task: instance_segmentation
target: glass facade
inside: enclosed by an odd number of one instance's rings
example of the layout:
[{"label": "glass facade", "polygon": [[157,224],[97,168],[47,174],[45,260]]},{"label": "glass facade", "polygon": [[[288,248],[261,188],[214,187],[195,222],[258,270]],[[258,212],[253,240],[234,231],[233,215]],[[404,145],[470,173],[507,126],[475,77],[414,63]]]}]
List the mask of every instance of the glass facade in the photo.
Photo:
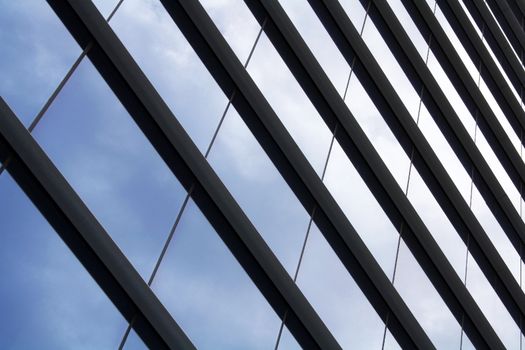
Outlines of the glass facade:
[{"label": "glass facade", "polygon": [[0,233],[0,267],[5,283],[0,284],[0,349],[118,349],[169,348],[229,349],[370,348],[522,348],[525,295],[522,290],[525,235],[522,207],[525,167],[522,158],[525,111],[523,104],[525,32],[525,7],[518,1],[316,0],[230,0],[12,1],[0,0],[0,99]]}]

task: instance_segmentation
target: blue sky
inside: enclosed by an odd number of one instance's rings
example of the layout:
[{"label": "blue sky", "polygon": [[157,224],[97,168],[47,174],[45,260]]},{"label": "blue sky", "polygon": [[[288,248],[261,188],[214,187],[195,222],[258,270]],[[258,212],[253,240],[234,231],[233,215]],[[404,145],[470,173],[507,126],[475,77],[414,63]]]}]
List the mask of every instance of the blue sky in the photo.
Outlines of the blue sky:
[{"label": "blue sky", "polygon": [[[147,279],[185,196],[184,190],[154,150],[89,61],[85,59],[32,134],[142,276]],[[7,173],[0,176],[0,270],[5,282],[0,285],[0,349],[116,349],[127,323]],[[274,346],[280,321],[195,205],[191,200],[151,288],[199,349],[268,349]],[[110,24],[203,153],[228,100],[157,0],[126,0]],[[233,108],[231,108],[208,160],[287,270],[293,275],[309,217]],[[35,0],[14,1],[0,0],[0,94],[27,126],[81,51],[47,3]],[[380,348],[383,324],[317,229],[313,227],[298,281],[298,285],[344,348]],[[247,69],[316,170],[320,173],[332,136],[264,34]],[[326,185],[387,274],[392,275],[397,233],[339,146],[335,145],[326,176]],[[460,328],[408,250],[402,244],[396,286],[403,298],[438,348],[454,348],[459,345]],[[400,185],[405,187],[409,161],[355,77],[351,79],[347,103]],[[280,1],[341,94],[350,69],[311,10],[302,0]],[[464,269],[465,247],[419,176],[414,172],[408,196],[461,277]],[[201,1],[240,59],[244,62],[260,27],[241,0],[207,0]],[[518,330],[472,259],[469,268],[469,289],[508,348],[518,347]],[[370,21],[362,34],[413,116],[417,115],[418,97]],[[466,199],[469,195],[470,179],[423,107],[420,126]],[[518,257],[478,193],[474,191],[473,210],[516,277],[519,270]],[[474,132],[474,123],[431,54],[429,64],[469,130]],[[482,137],[477,142],[517,206],[519,196]],[[397,0],[390,2],[423,56],[426,45]],[[357,1],[341,1],[358,29],[364,19],[364,11]],[[285,330],[280,349],[295,349],[299,347],[291,335]],[[94,3],[106,16],[117,1],[99,0]],[[125,349],[140,349],[145,347],[133,333]],[[392,337],[387,337],[386,349],[399,348]],[[486,88],[484,93],[504,121]],[[474,77],[476,67],[465,58]]]}]

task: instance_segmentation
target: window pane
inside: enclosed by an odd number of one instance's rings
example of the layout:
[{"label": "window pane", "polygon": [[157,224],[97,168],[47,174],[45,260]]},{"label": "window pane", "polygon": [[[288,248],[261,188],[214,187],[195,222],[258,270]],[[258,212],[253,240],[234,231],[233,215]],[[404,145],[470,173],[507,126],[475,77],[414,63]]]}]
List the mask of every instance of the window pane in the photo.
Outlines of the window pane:
[{"label": "window pane", "polygon": [[4,281],[0,284],[0,349],[102,349],[115,348],[118,344],[118,333],[125,321],[119,312],[60,238],[8,174],[4,173],[0,178],[0,221],[2,225],[2,244],[0,244],[0,272]]}]

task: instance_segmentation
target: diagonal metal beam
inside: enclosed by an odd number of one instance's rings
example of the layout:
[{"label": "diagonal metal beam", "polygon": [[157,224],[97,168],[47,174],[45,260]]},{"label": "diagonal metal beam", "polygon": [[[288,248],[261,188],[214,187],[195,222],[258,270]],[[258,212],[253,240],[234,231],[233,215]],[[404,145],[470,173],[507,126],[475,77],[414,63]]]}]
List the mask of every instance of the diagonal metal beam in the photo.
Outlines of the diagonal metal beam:
[{"label": "diagonal metal beam", "polygon": [[522,22],[525,18],[525,2],[521,0],[505,0],[512,11],[515,17],[518,21],[523,29],[523,22]]},{"label": "diagonal metal beam", "polygon": [[370,252],[304,156],[264,97],[243,67],[200,3],[192,0],[176,1],[167,0],[162,3],[228,97],[235,91],[235,96],[232,103],[263,148],[308,212],[316,208],[313,220],[380,316],[384,320],[389,316],[388,327],[403,348],[433,348],[432,344],[373,257]]},{"label": "diagonal metal beam", "polygon": [[[471,0],[464,0],[463,3],[472,17],[474,21],[480,30],[484,27],[484,37],[489,46],[509,79],[518,95],[525,89],[525,72],[524,67],[518,55],[515,54],[513,48],[507,40],[501,29],[495,19],[490,12],[489,8],[483,3],[478,3]],[[525,102],[525,96],[522,96],[522,101]]]},{"label": "diagonal metal beam", "polygon": [[[329,127],[334,119],[342,126],[336,136],[350,159],[354,159],[357,168],[362,167],[361,159],[351,156],[356,153],[354,144],[368,153],[366,159],[370,170],[361,175],[385,210],[395,226],[401,223],[407,230],[403,232],[403,237],[432,282],[459,322],[469,322],[470,336],[476,344],[499,346],[497,337],[491,338],[491,328],[487,321],[479,318],[482,314],[458,277],[435,241],[398,185],[393,186],[389,183],[392,177],[364,133],[358,137],[350,137],[358,125],[340,96],[278,2],[273,0],[244,0],[260,23],[266,19],[265,31],[268,36]],[[406,137],[405,149],[410,157],[415,149],[415,164],[432,189],[437,189],[436,197],[447,213],[462,231],[477,230],[481,228],[444,169],[412,119],[395,93],[364,43],[337,1],[309,1],[328,28],[334,28],[333,15],[346,20],[345,24],[337,37],[334,30],[330,31],[336,41],[347,40],[346,51],[350,48],[350,41],[358,53],[351,59],[347,58],[358,78],[365,81],[365,89],[374,99],[380,111],[399,120],[389,124],[400,139]],[[382,191],[373,185],[375,180],[382,185]],[[485,243],[495,251],[485,234]],[[500,258],[498,267],[506,267]],[[497,272],[492,266],[490,271],[493,275]],[[503,286],[502,291],[508,296],[508,291]],[[330,10],[332,14],[332,22],[329,21]],[[453,205],[456,200],[462,205]],[[407,131],[399,132],[404,127]],[[363,62],[367,62],[365,70]],[[344,32],[346,36],[339,36]]]},{"label": "diagonal metal beam", "polygon": [[339,349],[337,342],[269,248],[180,124],[101,15],[91,1],[81,0],[47,0],[82,48],[93,41],[93,47],[88,54],[89,58],[171,170],[188,192],[192,187],[192,198],[238,261],[279,316],[284,319],[285,324],[301,346],[310,349]]},{"label": "diagonal metal beam", "polygon": [[[511,44],[518,55],[525,49],[525,34],[518,20],[514,15],[506,0],[466,0],[469,1],[475,1],[478,6],[486,6],[485,3],[489,6],[494,16]],[[522,58],[520,62],[524,63],[524,58]]]},{"label": "diagonal metal beam", "polygon": [[[521,242],[520,233],[525,232],[525,225],[488,164],[478,149],[453,108],[392,10],[385,0],[375,0],[369,5],[367,0],[362,0],[362,4],[369,7],[368,13],[415,89],[422,94],[422,99],[434,120],[480,191],[486,202],[511,239],[519,249]],[[469,243],[469,249],[518,326],[525,317],[525,300],[522,290],[468,206],[449,176],[445,174],[441,182],[441,188],[445,195],[436,198],[464,241]],[[341,16],[340,21],[350,22],[347,16]],[[440,172],[432,171],[436,175]],[[448,197],[448,202],[443,198]]]},{"label": "diagonal metal beam", "polygon": [[[423,35],[432,37],[432,42],[430,46],[444,70],[473,116],[478,115],[477,121],[479,127],[518,191],[520,190],[525,182],[525,166],[520,156],[496,118],[490,107],[449,40],[426,3],[410,0],[402,0],[409,13]],[[495,203],[490,203],[490,198],[486,197],[487,202],[500,224],[506,232],[518,253],[520,252],[520,247],[525,241],[525,232],[523,228],[523,223],[517,212],[507,205],[508,209],[505,215],[508,219],[504,220],[503,214],[491,206]],[[494,192],[499,202],[508,202],[500,188],[500,185],[488,183],[490,187],[485,191],[485,196],[490,195],[489,191]],[[487,177],[489,173],[483,172],[483,177]],[[476,160],[476,166],[481,164]]]},{"label": "diagonal metal beam", "polygon": [[[485,82],[513,129],[516,135],[520,138],[525,128],[525,112],[504,77],[482,40],[479,36],[464,10],[458,0],[438,0],[437,2],[470,58],[475,64]],[[518,95],[523,95],[522,87],[515,89]],[[483,34],[488,30],[484,29]]]},{"label": "diagonal metal beam", "polygon": [[3,100],[0,97],[0,159],[14,179],[28,196],[61,238],[98,284],[125,318],[129,321],[135,317],[134,329],[148,347],[158,349],[196,349],[141,277],[65,179]]},{"label": "diagonal metal beam", "polygon": [[[478,116],[478,125],[485,137],[518,191],[525,183],[525,166],[519,154],[502,127],[487,101],[472,77],[439,23],[426,2],[410,0],[402,0],[402,2],[418,28],[424,37],[432,36],[431,49],[473,117]],[[524,237],[525,233],[519,232]],[[525,139],[521,141],[525,143]]]}]

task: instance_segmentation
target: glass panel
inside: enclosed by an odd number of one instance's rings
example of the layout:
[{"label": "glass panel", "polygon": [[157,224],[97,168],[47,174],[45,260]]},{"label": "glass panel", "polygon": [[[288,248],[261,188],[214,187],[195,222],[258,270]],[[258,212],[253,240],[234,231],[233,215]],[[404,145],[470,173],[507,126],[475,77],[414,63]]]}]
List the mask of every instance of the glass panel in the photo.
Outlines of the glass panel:
[{"label": "glass panel", "polygon": [[235,110],[230,109],[219,134],[215,145],[210,155],[210,163],[270,247],[286,269],[293,276],[301,248],[309,216],[256,140]]},{"label": "glass panel", "polygon": [[35,0],[27,1],[20,1],[0,0],[0,41],[2,45],[0,61],[0,70],[2,77],[0,81],[0,94],[11,107],[22,121],[27,125],[31,122],[80,53],[80,49],[49,5],[44,1]]},{"label": "glass panel", "polygon": [[311,231],[301,271],[298,279],[298,283],[306,296],[325,322],[342,347],[346,349],[380,349],[384,325],[383,323],[362,292],[327,242],[314,225]]},{"label": "glass panel", "polygon": [[285,326],[283,330],[279,343],[279,345],[278,349],[287,350],[300,350],[301,348],[297,343],[291,334]]},{"label": "glass panel", "polygon": [[165,259],[159,270],[158,277],[153,284],[153,288],[163,303],[199,349],[265,349],[272,348],[274,344],[274,335],[279,326],[280,321],[267,302],[195,205],[190,201]]},{"label": "glass panel", "polygon": [[[92,0],[92,1],[104,17],[106,19],[109,15],[121,1],[122,0]],[[124,0],[121,2],[123,3],[126,1]],[[119,9],[118,8],[117,13]]]},{"label": "glass panel", "polygon": [[2,244],[0,244],[0,271],[3,281],[0,285],[0,309],[2,313],[0,320],[0,349],[104,349],[115,348],[118,344],[118,334],[124,319],[69,249],[8,174],[4,173],[0,178],[0,221],[2,225]]},{"label": "glass panel", "polygon": [[208,13],[221,33],[225,38],[241,62],[245,62],[250,52],[253,43],[260,29],[260,25],[251,13],[251,12],[242,0],[228,0],[224,1],[206,0],[202,0],[201,3]]},{"label": "glass panel", "polygon": [[[315,53],[317,59],[337,90],[343,96],[348,77],[349,67],[346,61],[339,52],[328,33],[324,28],[317,18],[316,14],[312,10],[310,5],[300,0],[281,0],[280,4],[301,34],[303,38],[307,43],[311,51]],[[364,10],[360,6],[352,8],[351,14],[357,28],[361,28],[364,16]]]},{"label": "glass panel", "polygon": [[332,134],[320,117],[308,98],[267,37],[264,33],[260,41],[259,46],[248,69],[249,73],[272,107],[277,115],[301,150],[317,172],[321,174],[326,155],[326,147],[330,142]]},{"label": "glass panel", "polygon": [[192,48],[186,40],[160,2],[152,0],[126,0],[111,23],[113,29],[182,125],[203,153],[208,145],[226,103],[227,99]]},{"label": "glass panel", "polygon": [[36,138],[58,168],[140,273],[147,280],[176,215],[175,211],[186,193],[104,81],[89,61],[83,61],[77,71],[44,118],[41,127],[35,131]]},{"label": "glass panel", "polygon": [[[148,349],[132,328],[124,344],[123,349],[130,350],[144,350]],[[124,334],[124,330],[120,331],[122,332],[118,332],[118,334]]]},{"label": "glass panel", "polygon": [[[199,213],[199,219],[193,225],[211,232],[206,240],[192,235],[188,237],[187,246],[175,240],[169,249],[198,250],[202,244],[220,248],[210,262],[197,263],[190,272],[191,259],[175,270],[168,257],[162,265],[157,280],[159,293],[177,319],[181,317],[181,322],[199,347],[210,347],[214,344],[226,344],[225,347],[251,347],[257,343],[267,347],[274,343],[273,330],[277,331],[280,323],[267,303]],[[114,23],[116,30],[128,46],[187,130],[203,151],[206,148],[226,105],[226,99],[169,16],[155,5],[130,2],[126,15]],[[210,156],[211,163],[264,237],[275,249],[276,253],[287,266],[296,261],[300,245],[299,229],[294,231],[298,234],[282,235],[293,227],[298,216],[301,229],[306,221],[306,214],[264,154],[235,111],[231,108],[219,133],[215,147]],[[225,310],[221,308],[209,310],[209,314],[204,314],[204,305],[193,305],[182,314],[178,308],[178,299],[173,299],[168,291],[174,288],[190,295],[196,292],[184,290],[190,275],[202,275],[202,283],[206,284],[209,279],[216,280],[211,274],[209,264],[219,271],[234,269],[235,275],[228,275],[222,293],[216,297],[218,305],[238,305],[239,310],[251,308],[245,302],[255,308],[251,314],[260,314],[263,320],[270,319],[275,325],[271,327],[271,336],[267,337],[265,332],[254,336],[244,328],[249,325],[240,325],[241,321],[228,314],[228,319],[233,319],[231,324],[224,324]],[[141,26],[145,26],[140,30],[153,38],[148,45],[156,42],[155,32],[161,31],[171,33],[173,40],[155,44],[157,49],[170,55],[151,55],[151,50],[143,50],[144,42],[137,42],[131,34]],[[246,285],[248,299],[254,298],[255,302],[238,299],[231,300],[238,292],[237,285]],[[197,210],[188,208],[174,237],[185,234],[184,222],[191,219],[192,212]],[[238,339],[223,330],[225,326],[238,334],[247,335]],[[149,16],[158,20],[166,28],[161,28],[149,22]],[[175,71],[175,75],[166,77],[163,67]],[[182,60],[170,60],[174,54],[189,57]],[[292,251],[294,255],[284,248],[291,243],[297,248]],[[254,31],[250,41],[248,49],[258,33]],[[204,285],[202,293],[214,292]],[[202,118],[199,123],[195,123],[195,114]],[[207,320],[206,327],[202,327],[203,320]],[[283,209],[279,216],[273,215]],[[162,275],[162,270],[170,273]],[[260,341],[264,335],[266,340]]]}]

